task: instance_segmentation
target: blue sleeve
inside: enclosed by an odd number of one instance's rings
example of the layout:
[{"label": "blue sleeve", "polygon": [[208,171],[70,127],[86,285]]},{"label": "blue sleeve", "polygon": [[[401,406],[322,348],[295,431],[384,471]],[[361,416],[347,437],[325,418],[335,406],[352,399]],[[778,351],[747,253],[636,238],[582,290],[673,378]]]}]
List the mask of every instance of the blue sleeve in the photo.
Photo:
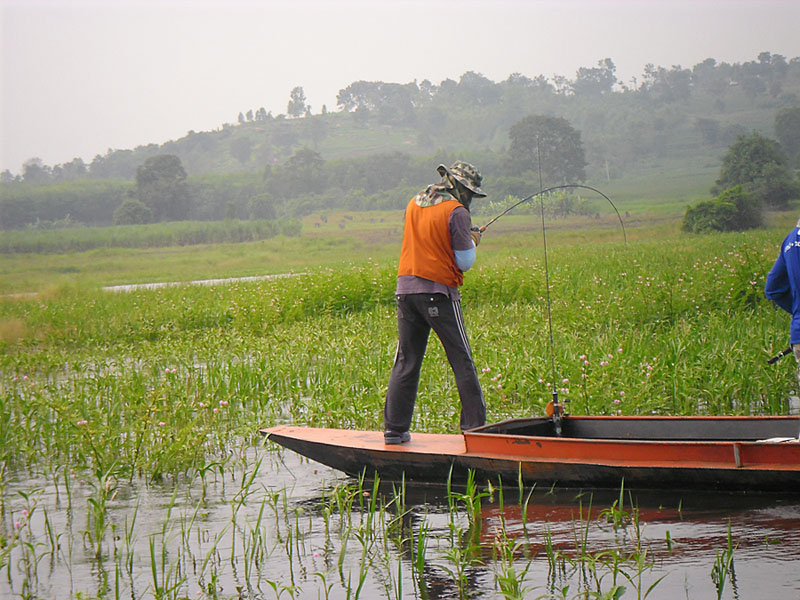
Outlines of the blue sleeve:
[{"label": "blue sleeve", "polygon": [[476,258],[476,249],[475,251],[474,243],[472,248],[465,250],[454,250],[454,254],[457,266],[462,272],[466,272],[474,265]]},{"label": "blue sleeve", "polygon": [[767,276],[765,287],[765,296],[786,312],[792,313],[792,299],[791,290],[788,273],[783,253],[783,247],[782,245],[780,253],[773,266]]}]

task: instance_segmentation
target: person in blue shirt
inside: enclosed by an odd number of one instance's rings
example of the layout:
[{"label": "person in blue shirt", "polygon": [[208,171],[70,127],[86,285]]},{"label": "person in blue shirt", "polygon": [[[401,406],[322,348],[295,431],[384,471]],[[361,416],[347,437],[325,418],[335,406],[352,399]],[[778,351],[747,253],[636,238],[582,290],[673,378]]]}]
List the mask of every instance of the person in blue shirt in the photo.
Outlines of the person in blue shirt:
[{"label": "person in blue shirt", "polygon": [[796,227],[787,235],[782,244],[777,258],[767,277],[765,287],[765,296],[791,315],[790,336],[789,342],[798,364],[798,382],[800,386],[800,219]]}]

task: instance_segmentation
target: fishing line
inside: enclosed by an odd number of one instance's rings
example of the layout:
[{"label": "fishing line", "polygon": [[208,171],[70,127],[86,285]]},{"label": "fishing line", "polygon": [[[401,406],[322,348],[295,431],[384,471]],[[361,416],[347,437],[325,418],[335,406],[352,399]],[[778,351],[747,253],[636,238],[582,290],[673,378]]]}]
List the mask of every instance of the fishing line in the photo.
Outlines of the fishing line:
[{"label": "fishing line", "polygon": [[[553,408],[553,419],[556,436],[562,436],[561,419],[561,411],[559,403],[557,387],[557,376],[555,358],[555,348],[552,323],[548,260],[544,211],[544,196],[540,194],[540,205],[544,258],[546,297],[547,318],[549,333],[549,340],[551,361]],[[543,182],[541,164],[539,137],[537,135],[537,158],[540,189],[543,190]]]},{"label": "fishing line", "polygon": [[492,224],[518,206],[539,196],[543,196],[555,191],[565,189],[584,189],[589,190],[598,194],[608,201],[614,210],[621,226],[625,243],[627,243],[627,238],[625,228],[620,214],[617,208],[609,197],[601,191],[593,187],[583,184],[570,183],[572,184],[564,184],[550,187],[530,195],[520,200],[504,210],[499,214],[493,218],[484,225],[479,228],[481,232],[485,231]]},{"label": "fishing line", "polygon": [[611,199],[601,191],[593,187],[582,184],[563,184],[543,189],[543,180],[539,139],[537,135],[537,158],[539,183],[540,191],[525,197],[507,208],[478,229],[482,233],[492,224],[518,206],[537,197],[540,197],[540,210],[543,242],[547,316],[551,362],[553,420],[556,436],[562,436],[562,410],[558,399],[557,376],[551,306],[548,257],[544,208],[544,196],[555,191],[565,189],[585,189],[598,194],[607,200],[617,216],[622,230],[624,241],[627,245],[627,236],[622,218],[617,208]]}]

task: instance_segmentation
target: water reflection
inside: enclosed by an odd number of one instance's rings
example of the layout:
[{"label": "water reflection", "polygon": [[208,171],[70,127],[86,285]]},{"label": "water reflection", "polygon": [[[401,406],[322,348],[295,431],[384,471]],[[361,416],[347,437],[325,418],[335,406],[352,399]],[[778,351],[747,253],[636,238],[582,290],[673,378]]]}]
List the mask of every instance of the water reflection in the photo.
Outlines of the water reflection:
[{"label": "water reflection", "polygon": [[[616,581],[629,589],[624,597],[634,597],[656,584],[648,599],[717,597],[714,568],[724,584],[723,598],[800,598],[800,497],[750,494],[611,492],[569,490],[473,488],[416,487],[358,482],[283,450],[251,448],[226,461],[228,471],[207,473],[205,479],[187,474],[156,484],[117,482],[103,514],[91,512],[99,497],[96,484],[62,473],[54,478],[26,473],[6,474],[0,489],[2,496],[0,534],[5,542],[0,597],[109,598],[189,597],[194,598],[493,598],[510,589],[528,597],[576,598],[599,589],[607,593]],[[720,571],[721,559],[730,548],[733,561]]]}]

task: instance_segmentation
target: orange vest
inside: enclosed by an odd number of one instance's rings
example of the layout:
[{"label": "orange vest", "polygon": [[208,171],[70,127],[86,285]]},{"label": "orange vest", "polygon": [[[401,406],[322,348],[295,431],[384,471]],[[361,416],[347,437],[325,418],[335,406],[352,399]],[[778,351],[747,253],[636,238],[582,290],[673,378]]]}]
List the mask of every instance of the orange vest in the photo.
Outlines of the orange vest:
[{"label": "orange vest", "polygon": [[409,203],[405,213],[405,224],[398,272],[398,276],[411,275],[420,277],[456,288],[463,284],[463,274],[456,264],[450,235],[449,222],[452,211],[462,204],[455,200],[448,200],[432,206],[421,207],[412,199]]}]

